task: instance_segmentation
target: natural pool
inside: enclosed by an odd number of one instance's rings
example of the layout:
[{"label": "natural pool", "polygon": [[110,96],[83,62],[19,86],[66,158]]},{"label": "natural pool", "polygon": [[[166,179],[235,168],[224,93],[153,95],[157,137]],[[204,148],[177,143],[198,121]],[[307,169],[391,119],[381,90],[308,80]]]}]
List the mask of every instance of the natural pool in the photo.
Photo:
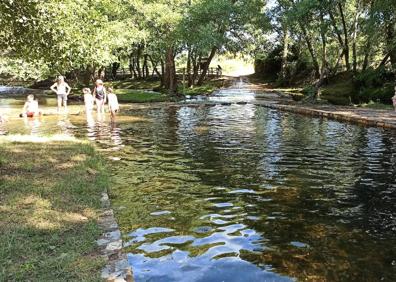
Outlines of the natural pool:
[{"label": "natural pool", "polygon": [[[253,105],[202,106],[194,105],[153,106],[132,109],[114,125],[110,126],[108,121],[86,120],[81,116],[45,117],[32,134],[43,134],[56,130],[95,140],[106,152],[113,177],[111,196],[114,209],[122,231],[126,251],[137,281],[282,281],[295,280],[318,281],[396,281],[396,132],[376,128],[367,128],[349,124],[285,113]],[[3,128],[3,132],[29,133],[33,127],[28,122],[23,129],[15,130],[22,121],[14,120]]]}]

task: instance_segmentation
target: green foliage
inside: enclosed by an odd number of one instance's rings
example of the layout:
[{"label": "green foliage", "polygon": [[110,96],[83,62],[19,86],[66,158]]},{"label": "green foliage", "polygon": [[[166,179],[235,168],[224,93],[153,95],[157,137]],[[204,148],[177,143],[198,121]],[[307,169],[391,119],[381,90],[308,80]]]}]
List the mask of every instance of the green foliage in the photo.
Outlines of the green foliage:
[{"label": "green foliage", "polygon": [[308,97],[312,97],[314,96],[316,91],[314,87],[315,86],[309,85],[307,86],[305,86],[302,90],[301,92],[306,96]]},{"label": "green foliage", "polygon": [[370,68],[362,72],[356,76],[355,82],[355,86],[358,90],[358,94],[357,98],[359,103],[367,103],[371,101],[384,103],[385,104],[391,104],[391,99],[394,94],[394,89],[393,87],[394,83],[392,83],[394,77],[392,73],[384,67],[381,67],[377,69]]},{"label": "green foliage", "polygon": [[[46,1],[23,0],[19,1],[7,0],[0,3],[0,11],[2,15],[0,19],[0,25],[4,28],[1,34],[0,52],[12,60],[20,59],[29,64],[46,66],[49,74],[57,74],[79,69],[96,68],[110,63],[115,60],[115,50],[129,45],[141,36],[141,32],[137,30],[136,26],[128,19],[127,8],[122,0],[112,1],[107,0],[95,1],[69,0],[65,1],[54,0]],[[22,75],[16,71],[15,75]]]},{"label": "green foliage", "polygon": [[351,80],[343,80],[345,81],[340,80],[340,82],[331,83],[331,84],[324,86],[321,90],[321,99],[327,100],[329,102],[336,105],[349,105],[355,99],[357,92]]}]

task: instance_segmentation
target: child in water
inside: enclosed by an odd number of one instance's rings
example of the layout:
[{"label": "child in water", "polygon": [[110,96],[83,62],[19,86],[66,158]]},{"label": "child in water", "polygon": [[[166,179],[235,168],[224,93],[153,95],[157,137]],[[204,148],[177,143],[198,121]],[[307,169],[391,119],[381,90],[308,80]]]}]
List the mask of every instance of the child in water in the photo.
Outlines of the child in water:
[{"label": "child in water", "polygon": [[38,101],[33,98],[35,98],[34,95],[31,94],[27,96],[27,100],[24,105],[22,112],[22,114],[20,114],[20,117],[33,117],[41,115],[41,113],[39,110],[38,105]]},{"label": "child in water", "polygon": [[113,89],[109,87],[107,90],[108,94],[107,95],[108,103],[108,107],[111,114],[111,118],[114,119],[116,114],[119,110],[119,105],[117,97],[115,93],[113,93]]},{"label": "child in water", "polygon": [[88,88],[83,88],[83,91],[82,89],[84,96],[85,110],[86,114],[91,114],[94,106],[94,99],[92,93],[91,95],[91,90]]},{"label": "child in water", "polygon": [[97,108],[97,112],[103,114],[104,112],[104,106],[106,102],[107,97],[107,93],[106,89],[103,84],[103,81],[99,79],[97,80],[96,81],[94,91],[93,90],[93,95],[95,98]]}]

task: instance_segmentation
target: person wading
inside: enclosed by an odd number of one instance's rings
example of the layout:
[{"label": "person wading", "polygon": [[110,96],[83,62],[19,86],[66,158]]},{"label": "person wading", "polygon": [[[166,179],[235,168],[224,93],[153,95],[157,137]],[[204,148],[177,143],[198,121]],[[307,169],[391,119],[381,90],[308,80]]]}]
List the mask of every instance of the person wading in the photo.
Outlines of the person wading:
[{"label": "person wading", "polygon": [[71,89],[70,87],[65,81],[63,76],[59,76],[56,83],[53,84],[50,89],[57,94],[57,112],[59,113],[62,106],[62,104],[66,113],[67,111],[67,102],[68,98],[67,98],[70,93]]},{"label": "person wading", "polygon": [[106,102],[107,96],[106,88],[104,87],[103,82],[102,80],[98,79],[97,81],[96,79],[95,87],[93,93],[94,98],[95,96],[96,107],[97,105],[97,113],[104,114],[104,106]]}]

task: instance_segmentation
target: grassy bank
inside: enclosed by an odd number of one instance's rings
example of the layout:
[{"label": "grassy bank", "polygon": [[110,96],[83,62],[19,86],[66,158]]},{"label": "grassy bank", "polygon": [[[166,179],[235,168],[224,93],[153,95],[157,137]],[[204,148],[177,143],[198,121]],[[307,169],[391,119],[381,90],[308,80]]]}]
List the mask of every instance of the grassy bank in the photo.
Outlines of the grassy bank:
[{"label": "grassy bank", "polygon": [[150,92],[141,90],[125,89],[115,89],[115,93],[117,94],[119,102],[124,103],[140,103],[157,102],[161,102],[170,101],[171,99],[170,97],[164,94],[155,92]]},{"label": "grassy bank", "polygon": [[100,281],[100,271],[104,264],[104,260],[98,255],[95,240],[100,236],[100,232],[97,221],[100,210],[100,193],[109,185],[102,161],[90,145],[73,142],[61,142],[55,141],[50,138],[33,143],[12,142],[8,139],[0,139],[0,209],[2,215],[0,221],[0,281]]},{"label": "grassy bank", "polygon": [[[159,87],[160,83],[158,80],[148,79],[150,80],[126,80],[109,82],[108,84],[114,88],[120,102],[125,103],[137,103],[160,102],[172,101],[174,99],[165,94],[160,92],[156,92],[148,91]],[[214,79],[206,81],[202,86],[196,86],[192,88],[187,87],[183,88],[182,84],[183,83],[179,82],[178,93],[181,94],[193,96],[196,95],[209,95],[218,89],[229,86],[232,82],[232,80],[226,79]]]},{"label": "grassy bank", "polygon": [[151,78],[149,78],[145,80],[141,79],[128,79],[111,81],[107,83],[107,84],[112,86],[113,88],[120,89],[124,89],[145,90],[152,90],[156,88],[159,88],[161,83],[159,79]]},{"label": "grassy bank", "polygon": [[[355,77],[350,73],[344,72],[336,75],[328,79],[324,85],[319,89],[320,93],[320,100],[325,103],[336,105],[354,105],[360,107],[389,110],[393,108],[391,104],[391,98],[394,94],[393,83],[379,77],[381,73],[373,72],[368,74],[366,73],[359,74]],[[314,80],[308,83],[302,80],[293,82],[295,83],[286,87],[279,86],[278,82],[272,79],[261,77],[257,74],[249,77],[250,82],[260,85],[265,89],[277,90],[293,96],[298,95],[299,100],[313,95],[314,87],[313,88]]]}]

